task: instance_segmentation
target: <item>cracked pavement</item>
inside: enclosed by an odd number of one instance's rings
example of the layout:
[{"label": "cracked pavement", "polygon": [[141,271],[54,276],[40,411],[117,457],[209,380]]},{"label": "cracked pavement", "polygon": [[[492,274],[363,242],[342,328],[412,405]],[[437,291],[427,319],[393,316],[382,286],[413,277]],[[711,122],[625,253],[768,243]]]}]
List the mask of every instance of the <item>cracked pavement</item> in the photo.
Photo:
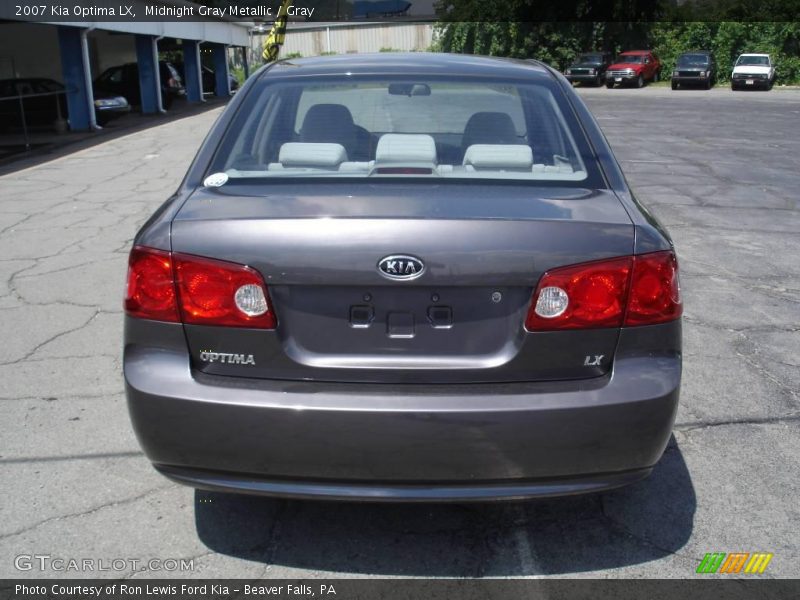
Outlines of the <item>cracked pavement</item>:
[{"label": "cracked pavement", "polygon": [[[142,131],[0,178],[0,421],[0,577],[82,576],[76,572],[16,571],[13,557],[24,553],[66,558],[193,558],[195,577],[433,576],[691,577],[705,552],[768,551],[776,554],[764,576],[800,577],[798,482],[800,467],[800,168],[800,92],[673,91],[655,87],[642,90],[583,89],[579,91],[596,115],[637,194],[669,228],[680,256],[685,304],[683,389],[673,440],[651,478],[638,484],[605,494],[510,504],[434,505],[363,505],[275,500],[201,492],[175,485],[155,473],[139,450],[128,421],[121,374],[122,299],[128,250],[137,228],[176,187],[218,109]],[[121,577],[169,576],[181,573],[111,571],[94,575]]]}]

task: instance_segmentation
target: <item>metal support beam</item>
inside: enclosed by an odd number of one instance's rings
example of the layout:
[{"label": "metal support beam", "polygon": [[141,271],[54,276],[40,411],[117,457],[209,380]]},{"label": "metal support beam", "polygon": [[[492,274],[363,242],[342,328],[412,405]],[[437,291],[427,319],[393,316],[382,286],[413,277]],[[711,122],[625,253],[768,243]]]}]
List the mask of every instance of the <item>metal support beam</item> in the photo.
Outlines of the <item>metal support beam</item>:
[{"label": "metal support beam", "polygon": [[212,52],[213,67],[215,72],[215,95],[221,97],[230,97],[230,86],[228,66],[227,46],[220,44],[211,44]]},{"label": "metal support beam", "polygon": [[202,102],[204,89],[202,81],[200,51],[198,41],[184,39],[182,42],[184,69],[184,83],[186,90],[187,100],[191,102]]},{"label": "metal support beam", "polygon": [[143,114],[151,114],[163,112],[161,90],[160,72],[158,61],[157,39],[153,36],[145,35],[136,35],[135,39],[140,93],[141,109]]},{"label": "metal support beam", "polygon": [[88,60],[88,50],[87,41],[82,29],[76,27],[58,26],[58,37],[62,67],[62,74],[67,92],[68,121],[71,131],[84,131],[96,127],[91,80],[91,72]]}]

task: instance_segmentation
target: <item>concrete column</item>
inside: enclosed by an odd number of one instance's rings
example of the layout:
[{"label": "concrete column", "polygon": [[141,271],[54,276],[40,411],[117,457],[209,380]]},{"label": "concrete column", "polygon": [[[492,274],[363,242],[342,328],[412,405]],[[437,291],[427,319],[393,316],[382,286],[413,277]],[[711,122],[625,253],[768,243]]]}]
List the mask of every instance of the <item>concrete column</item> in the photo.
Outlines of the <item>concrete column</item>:
[{"label": "concrete column", "polygon": [[184,83],[187,95],[187,100],[191,102],[203,102],[203,88],[201,70],[199,42],[191,40],[183,39],[182,41],[184,69]]},{"label": "concrete column", "polygon": [[62,67],[62,74],[67,93],[68,120],[71,131],[83,131],[91,129],[95,122],[94,116],[93,97],[91,86],[91,71],[87,60],[88,48],[83,48],[87,43],[86,37],[82,33],[82,29],[76,27],[58,26],[58,37]]},{"label": "concrete column", "polygon": [[216,80],[215,93],[217,97],[229,97],[230,93],[229,74],[228,67],[227,46],[220,44],[211,44],[213,65]]},{"label": "concrete column", "polygon": [[152,114],[163,111],[161,92],[160,70],[158,63],[157,39],[153,36],[145,35],[135,35],[135,42],[139,77],[141,108],[143,114]]}]

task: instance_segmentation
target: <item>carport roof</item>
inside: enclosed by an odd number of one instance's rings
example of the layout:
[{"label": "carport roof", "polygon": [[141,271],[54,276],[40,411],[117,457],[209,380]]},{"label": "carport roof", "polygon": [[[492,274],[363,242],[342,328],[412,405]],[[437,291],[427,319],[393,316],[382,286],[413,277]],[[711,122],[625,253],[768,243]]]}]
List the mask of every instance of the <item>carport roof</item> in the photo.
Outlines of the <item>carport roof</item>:
[{"label": "carport roof", "polygon": [[[54,25],[69,26],[144,35],[149,35],[216,43],[237,46],[249,46],[249,30],[255,23],[248,21],[239,21],[209,17],[197,17],[199,4],[180,0],[129,0],[125,3],[133,6],[137,19],[114,21],[101,20],[95,21],[84,20],[80,21],[33,19],[17,19],[5,10],[9,6],[0,6],[0,18],[8,18],[14,20],[32,21]],[[145,14],[145,6],[161,5],[169,7],[195,7],[194,15],[191,19],[159,20],[145,20],[139,17]]]}]

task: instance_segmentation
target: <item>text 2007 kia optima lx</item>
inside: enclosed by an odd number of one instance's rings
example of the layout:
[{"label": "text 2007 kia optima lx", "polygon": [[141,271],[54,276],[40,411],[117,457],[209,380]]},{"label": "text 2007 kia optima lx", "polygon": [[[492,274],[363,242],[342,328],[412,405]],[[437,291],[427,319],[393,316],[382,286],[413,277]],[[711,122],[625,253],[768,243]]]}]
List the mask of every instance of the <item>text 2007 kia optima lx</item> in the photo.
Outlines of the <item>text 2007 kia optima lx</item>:
[{"label": "text 2007 kia optima lx", "polygon": [[139,231],[130,256],[127,287],[124,368],[130,413],[140,444],[156,468],[169,478],[199,488],[295,497],[385,500],[469,500],[532,497],[596,491],[630,483],[647,476],[664,452],[676,411],[681,373],[681,307],[676,258],[668,233],[634,198],[594,119],[563,77],[540,63],[422,53],[342,56],[279,62],[252,76],[214,124],[180,188]]}]

